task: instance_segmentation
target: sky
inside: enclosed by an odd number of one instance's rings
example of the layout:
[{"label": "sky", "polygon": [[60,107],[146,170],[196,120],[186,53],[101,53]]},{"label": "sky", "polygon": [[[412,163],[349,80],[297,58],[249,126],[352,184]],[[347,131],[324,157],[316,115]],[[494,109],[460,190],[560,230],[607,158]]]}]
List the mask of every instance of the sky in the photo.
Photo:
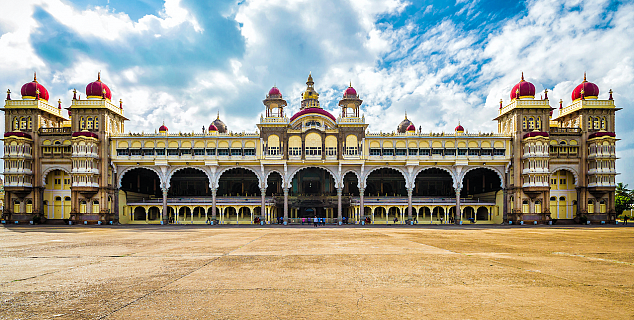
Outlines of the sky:
[{"label": "sky", "polygon": [[290,115],[297,111],[308,74],[312,73],[322,107],[339,115],[337,103],[350,82],[363,100],[362,111],[371,131],[392,132],[407,112],[408,118],[425,132],[452,132],[459,121],[469,132],[493,132],[497,130],[496,117],[500,99],[508,104],[510,90],[520,79],[521,73],[536,86],[537,98],[548,88],[551,106],[556,107],[562,98],[564,105],[571,103],[571,92],[583,79],[583,74],[600,88],[600,99],[605,99],[612,88],[617,108],[617,155],[617,181],[634,184],[634,128],[628,124],[634,121],[634,2],[600,0],[450,1],[356,0],[252,0],[227,1],[177,0],[0,0],[0,88],[11,89],[15,98],[24,83],[32,80],[34,71],[50,94],[50,101],[61,99],[63,106],[70,105],[74,87],[84,96],[86,83],[96,80],[99,70],[103,81],[112,89],[114,101],[122,100],[127,118],[126,132],[153,132],[164,122],[171,132],[199,132],[219,115],[230,131],[253,132],[265,107],[262,102],[271,86],[277,86],[289,104],[286,113]]}]

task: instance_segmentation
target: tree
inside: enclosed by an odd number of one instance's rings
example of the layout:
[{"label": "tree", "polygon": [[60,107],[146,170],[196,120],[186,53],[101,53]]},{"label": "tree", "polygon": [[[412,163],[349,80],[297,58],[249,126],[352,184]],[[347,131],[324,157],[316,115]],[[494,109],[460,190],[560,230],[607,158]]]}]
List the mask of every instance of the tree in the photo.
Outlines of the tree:
[{"label": "tree", "polygon": [[618,183],[616,188],[615,195],[615,209],[618,217],[623,213],[624,210],[628,210],[634,201],[634,197],[631,190],[627,189],[628,185],[622,183]]}]

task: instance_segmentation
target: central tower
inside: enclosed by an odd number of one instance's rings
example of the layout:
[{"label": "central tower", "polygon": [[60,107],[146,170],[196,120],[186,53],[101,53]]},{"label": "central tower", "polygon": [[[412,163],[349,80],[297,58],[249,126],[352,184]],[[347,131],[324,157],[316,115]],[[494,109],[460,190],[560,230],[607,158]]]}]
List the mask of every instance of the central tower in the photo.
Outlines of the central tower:
[{"label": "central tower", "polygon": [[319,94],[315,91],[314,86],[313,77],[312,79],[312,74],[309,73],[308,79],[306,83],[307,84],[307,88],[302,96],[302,100],[300,110],[303,110],[309,108],[321,108],[319,104]]}]

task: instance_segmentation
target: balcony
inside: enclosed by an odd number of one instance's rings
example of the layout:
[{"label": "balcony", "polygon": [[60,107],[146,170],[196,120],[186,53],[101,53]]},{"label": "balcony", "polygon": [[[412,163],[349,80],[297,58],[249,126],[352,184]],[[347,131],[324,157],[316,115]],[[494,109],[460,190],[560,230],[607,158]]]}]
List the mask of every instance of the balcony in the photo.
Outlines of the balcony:
[{"label": "balcony", "polygon": [[72,133],[71,128],[69,127],[52,127],[48,128],[41,128],[38,130],[38,134],[42,136],[55,135],[71,135]]}]

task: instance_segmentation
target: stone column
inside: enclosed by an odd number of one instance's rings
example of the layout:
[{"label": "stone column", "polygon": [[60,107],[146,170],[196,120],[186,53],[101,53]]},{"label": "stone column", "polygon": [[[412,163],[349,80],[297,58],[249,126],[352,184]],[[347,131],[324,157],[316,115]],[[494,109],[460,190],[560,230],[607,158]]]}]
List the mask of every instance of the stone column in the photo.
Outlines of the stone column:
[{"label": "stone column", "polygon": [[343,188],[337,188],[338,206],[338,222],[341,222],[342,220],[342,196]]},{"label": "stone column", "polygon": [[162,196],[163,194],[162,203],[162,208],[163,206],[162,215],[162,220],[164,224],[167,224],[168,222],[168,213],[167,201],[168,189],[166,188],[162,188]]},{"label": "stone column", "polygon": [[265,221],[265,202],[266,188],[261,188],[261,206],[260,219],[263,221]]},{"label": "stone column", "polygon": [[364,207],[364,188],[361,188],[359,189],[360,193],[360,203],[359,222],[361,222],[364,218],[364,212],[365,214]]},{"label": "stone column", "polygon": [[455,188],[456,194],[456,198],[455,215],[454,220],[455,218],[455,224],[460,224],[461,219],[462,215],[460,203],[460,196],[461,188]]},{"label": "stone column", "polygon": [[412,220],[412,209],[413,211],[412,202],[413,188],[407,188],[408,200],[408,220]]},{"label": "stone column", "polygon": [[288,197],[289,189],[287,188],[283,188],[284,198],[284,221],[287,222],[288,222]]},{"label": "stone column", "polygon": [[212,188],[211,190],[212,196],[212,220],[216,220],[216,214],[217,210],[216,205],[216,194],[217,190],[216,188]]}]

